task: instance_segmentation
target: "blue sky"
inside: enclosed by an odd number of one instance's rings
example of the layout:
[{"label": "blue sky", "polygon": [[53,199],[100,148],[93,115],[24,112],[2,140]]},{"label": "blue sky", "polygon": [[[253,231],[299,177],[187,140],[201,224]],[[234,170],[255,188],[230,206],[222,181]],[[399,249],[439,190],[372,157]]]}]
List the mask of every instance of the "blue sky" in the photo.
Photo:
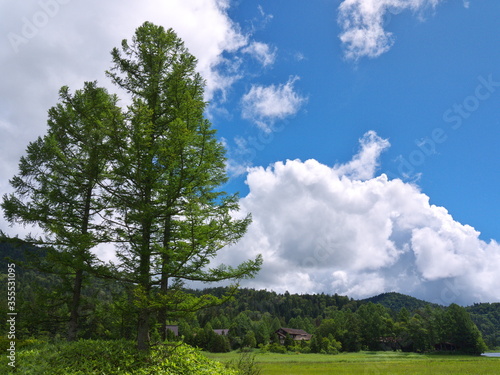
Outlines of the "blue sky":
[{"label": "blue sky", "polygon": [[[146,20],[174,28],[199,61],[198,68],[207,81],[206,97],[210,104],[207,113],[228,151],[229,192],[240,191],[242,213],[251,212],[255,220],[241,243],[223,250],[217,261],[234,264],[260,253],[264,256],[264,266],[259,276],[243,285],[280,291],[340,293],[359,298],[394,290],[443,304],[499,301],[500,233],[499,224],[500,147],[496,147],[500,124],[500,2],[480,0],[315,0],[259,1],[213,0],[125,1],[32,0],[0,5],[0,60],[5,74],[0,85],[0,148],[0,194],[11,191],[7,180],[16,173],[16,166],[28,143],[46,131],[46,110],[56,103],[58,89],[64,84],[75,90],[92,79],[114,91],[103,72],[111,66],[109,52]],[[0,231],[24,235],[30,228],[11,227],[0,217]],[[105,259],[110,257],[110,248],[95,250]]]},{"label": "blue sky", "polygon": [[[357,146],[357,141],[367,130],[375,130],[381,137],[390,139],[391,147],[382,157],[380,171],[392,177],[416,182],[435,204],[445,206],[458,221],[472,225],[481,232],[484,239],[500,238],[499,214],[500,154],[496,145],[500,122],[499,110],[500,92],[498,85],[491,94],[485,90],[486,99],[471,100],[483,79],[500,83],[500,27],[497,21],[500,5],[494,2],[476,1],[465,7],[462,1],[440,2],[435,9],[427,9],[417,16],[410,9],[395,15],[385,13],[384,29],[393,34],[394,42],[390,50],[375,58],[360,56],[357,61],[345,60],[345,47],[337,37],[342,31],[337,22],[339,1],[314,1],[312,6],[305,7],[303,1],[290,1],[286,3],[276,1],[263,4],[261,10],[273,16],[264,27],[254,33],[255,38],[277,48],[276,62],[269,68],[257,69],[261,83],[286,82],[290,76],[300,77],[294,83],[295,90],[307,99],[295,115],[283,121],[284,130],[274,135],[273,140],[251,160],[256,165],[266,165],[276,160],[313,158],[329,165],[349,160]],[[229,13],[241,25],[247,25],[249,19],[261,17],[255,4],[238,4]],[[223,135],[229,126],[228,135],[242,134],[256,137],[257,129],[241,129],[232,118],[228,123],[217,121]],[[229,104],[238,108],[238,95]],[[442,129],[442,134],[433,138],[434,129]],[[465,106],[462,111],[455,109],[455,105]],[[425,140],[426,144],[419,148],[417,143]]]}]

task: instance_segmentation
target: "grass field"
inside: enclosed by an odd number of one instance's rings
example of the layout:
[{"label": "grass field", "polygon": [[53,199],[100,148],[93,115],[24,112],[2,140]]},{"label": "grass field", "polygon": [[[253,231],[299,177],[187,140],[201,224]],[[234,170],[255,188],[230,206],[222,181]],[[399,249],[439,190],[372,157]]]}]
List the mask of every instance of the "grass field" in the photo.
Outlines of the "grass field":
[{"label": "grass field", "polygon": [[[262,370],[260,375],[288,375],[309,374],[313,375],[340,374],[413,374],[418,375],[427,374],[434,375],[447,374],[454,375],[469,374],[473,375],[488,374],[500,374],[500,358],[491,358],[472,356],[448,355],[424,355],[412,353],[388,352],[373,352],[345,353],[337,355],[307,354],[286,354],[260,353],[256,352],[255,361]],[[234,361],[238,359],[241,354],[234,352],[221,354],[204,353],[210,358],[223,362]]]}]

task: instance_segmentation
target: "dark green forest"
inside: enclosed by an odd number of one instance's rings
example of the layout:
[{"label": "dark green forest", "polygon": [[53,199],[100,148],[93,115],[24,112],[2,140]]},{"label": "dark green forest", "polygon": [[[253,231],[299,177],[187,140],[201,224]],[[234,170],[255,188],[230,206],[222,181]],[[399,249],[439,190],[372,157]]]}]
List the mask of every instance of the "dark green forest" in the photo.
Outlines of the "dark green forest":
[{"label": "dark green forest", "polygon": [[[489,349],[500,347],[500,303],[474,305],[465,308],[454,304],[446,307],[433,304],[397,293],[387,293],[364,300],[355,300],[346,296],[321,294],[294,294],[241,288],[222,305],[205,308],[168,321],[170,325],[178,326],[178,337],[170,330],[165,331],[169,340],[180,340],[209,351],[222,352],[234,349],[259,348],[264,351],[284,352],[289,351],[335,354],[342,351],[379,350],[396,350],[420,352],[444,350],[477,354]],[[0,241],[0,265],[4,270],[12,262],[16,262],[17,302],[17,339],[35,338],[46,341],[66,339],[66,328],[70,318],[71,292],[64,277],[29,268],[31,259],[45,256],[45,251],[16,240]],[[88,339],[115,340],[123,339],[134,340],[137,333],[137,315],[140,311],[134,303],[134,286],[89,275],[83,289],[79,338]],[[311,341],[295,341],[287,337],[283,346],[274,332],[282,327],[301,329],[313,335]],[[218,287],[201,290],[185,290],[185,293],[201,298],[226,298],[231,288]],[[163,327],[155,316],[151,316],[152,342],[159,342],[163,339],[162,331]],[[228,329],[227,335],[219,335],[213,331],[220,329]],[[7,307],[5,303],[1,306],[1,312],[5,317]]]}]

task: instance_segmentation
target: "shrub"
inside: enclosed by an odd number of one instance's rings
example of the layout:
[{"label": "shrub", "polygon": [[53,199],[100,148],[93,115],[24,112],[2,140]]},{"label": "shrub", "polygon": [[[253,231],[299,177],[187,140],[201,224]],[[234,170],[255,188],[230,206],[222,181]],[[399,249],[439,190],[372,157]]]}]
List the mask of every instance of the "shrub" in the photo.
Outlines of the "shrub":
[{"label": "shrub", "polygon": [[261,368],[256,364],[255,359],[256,355],[246,351],[242,351],[237,361],[230,361],[226,366],[231,369],[235,369],[240,375],[257,375],[261,374]]},{"label": "shrub", "polygon": [[208,345],[207,349],[211,352],[218,353],[230,352],[230,345],[229,340],[226,336],[222,335],[214,334],[211,338],[208,344]]},{"label": "shrub", "polygon": [[99,374],[114,375],[173,375],[202,374],[236,375],[236,370],[227,368],[223,365],[207,358],[197,350],[185,344],[159,345],[146,352],[138,352],[133,342],[121,340],[114,341],[81,340],[77,342],[67,343],[34,345],[21,350],[17,354],[17,373],[29,375],[95,375]]},{"label": "shrub", "polygon": [[324,354],[338,354],[341,348],[341,343],[336,340],[332,337],[328,338],[324,337],[321,340],[321,353]]},{"label": "shrub", "polygon": [[279,353],[284,354],[287,352],[287,348],[284,346],[277,343],[273,343],[269,345],[269,351],[273,353]]},{"label": "shrub", "polygon": [[255,334],[253,331],[250,331],[245,334],[245,335],[242,342],[242,346],[251,348],[255,348],[257,345]]},{"label": "shrub", "polygon": [[298,342],[294,345],[288,348],[288,350],[295,352],[302,353],[310,353],[311,351],[310,347],[307,342],[303,341],[299,342]]}]

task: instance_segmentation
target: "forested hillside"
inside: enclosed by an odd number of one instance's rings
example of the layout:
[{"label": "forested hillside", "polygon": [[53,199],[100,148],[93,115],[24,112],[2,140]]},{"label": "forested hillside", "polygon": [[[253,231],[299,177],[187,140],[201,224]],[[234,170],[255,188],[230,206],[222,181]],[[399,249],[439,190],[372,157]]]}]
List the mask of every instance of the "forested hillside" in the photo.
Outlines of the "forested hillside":
[{"label": "forested hillside", "polygon": [[403,308],[405,308],[411,312],[413,312],[419,309],[422,309],[429,305],[435,308],[440,306],[439,305],[430,303],[416,298],[399,293],[393,292],[389,292],[368,298],[358,301],[361,303],[367,303],[371,302],[376,304],[380,304],[389,309],[393,311],[398,312]]},{"label": "forested hillside", "polygon": [[470,314],[472,319],[481,331],[487,345],[491,348],[500,347],[500,303],[482,303],[480,304],[475,304],[466,308],[466,309]]},{"label": "forested hillside", "polygon": [[[465,308],[455,305],[446,308],[397,293],[389,293],[358,301],[346,296],[319,294],[303,295],[250,289],[239,289],[233,297],[223,305],[204,309],[180,318],[171,318],[168,323],[179,327],[179,333],[187,343],[214,351],[223,351],[244,347],[260,347],[266,350],[286,350],[286,346],[280,345],[274,332],[281,327],[300,329],[314,335],[310,342],[286,342],[289,348],[302,351],[333,353],[366,349],[421,351],[435,350],[435,343],[450,342],[458,347],[474,353],[482,350],[479,332],[472,322],[476,323],[489,347],[494,348],[500,346],[500,304],[480,304]],[[66,324],[69,318],[68,299],[70,295],[64,280],[49,274],[26,268],[25,260],[37,250],[20,242],[4,240],[0,244],[2,255],[0,265],[5,270],[11,257],[18,264],[17,269],[19,322],[18,331],[22,337],[35,337],[45,339],[64,337]],[[89,276],[81,306],[82,327],[79,337],[97,339],[133,339],[136,334],[136,323],[137,309],[133,303],[133,286]],[[228,293],[228,288],[218,287],[201,290],[184,290],[199,297],[208,296],[222,297]],[[153,326],[153,340],[161,340],[161,326]],[[229,329],[227,336],[216,335],[214,329]],[[1,308],[4,315],[6,307],[4,303]],[[167,331],[172,339],[174,333]]]}]

